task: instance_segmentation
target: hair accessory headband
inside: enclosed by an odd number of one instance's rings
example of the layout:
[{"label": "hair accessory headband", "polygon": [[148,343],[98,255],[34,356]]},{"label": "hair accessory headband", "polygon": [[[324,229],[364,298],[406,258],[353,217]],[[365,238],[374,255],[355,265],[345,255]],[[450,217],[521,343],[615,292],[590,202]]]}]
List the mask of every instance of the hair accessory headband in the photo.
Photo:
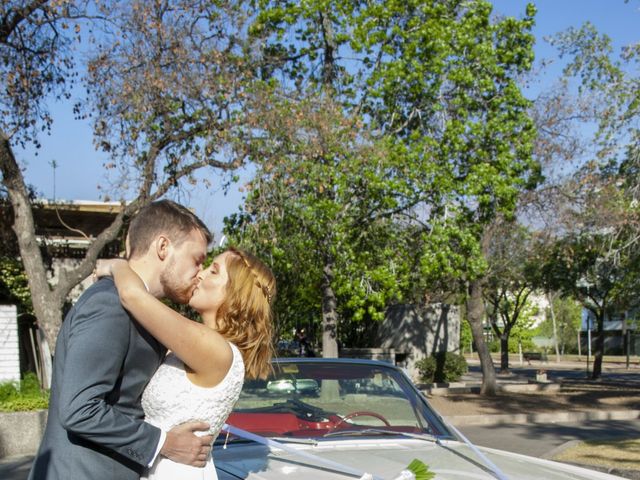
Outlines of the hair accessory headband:
[{"label": "hair accessory headband", "polygon": [[270,305],[272,298],[272,293],[267,285],[262,285],[260,282],[256,281],[256,286],[261,289],[267,300]]},{"label": "hair accessory headband", "polygon": [[271,304],[272,296],[272,292],[270,288],[266,285],[262,285],[259,280],[254,269],[250,264],[244,255],[239,251],[235,250],[234,252],[240,257],[243,262],[245,266],[251,273],[256,280],[255,283],[257,287],[261,289],[267,300],[269,304]]}]

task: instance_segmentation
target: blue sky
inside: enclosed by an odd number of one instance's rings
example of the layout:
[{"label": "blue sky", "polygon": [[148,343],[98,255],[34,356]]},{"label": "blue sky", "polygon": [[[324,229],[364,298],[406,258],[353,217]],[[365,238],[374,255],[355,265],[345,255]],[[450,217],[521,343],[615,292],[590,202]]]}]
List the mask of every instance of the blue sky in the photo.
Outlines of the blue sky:
[{"label": "blue sky", "polygon": [[[54,198],[53,170],[50,164],[54,159],[57,165],[55,176],[55,198],[67,200],[101,200],[97,184],[104,184],[103,156],[93,149],[91,128],[88,123],[74,120],[69,104],[52,104],[51,109],[54,116],[52,135],[41,137],[42,147],[36,157],[33,150],[21,151],[17,149],[16,154],[26,167],[27,182],[34,185],[45,198]],[[623,46],[640,40],[640,0],[631,0],[627,3],[622,0],[539,0],[534,2],[538,8],[537,23],[533,33],[537,36],[536,53],[537,59],[554,57],[553,49],[543,40],[544,36],[552,35],[571,26],[579,26],[586,21],[592,22],[598,29],[611,37],[617,50]],[[224,216],[236,211],[243,196],[235,185],[225,196],[220,186],[209,190],[199,189],[189,196],[180,198],[181,202],[193,207],[218,237]],[[526,0],[492,0],[495,13],[518,17],[524,15]],[[550,70],[552,74],[558,73],[561,66],[557,61],[557,67]],[[542,87],[552,80],[546,77],[541,79]],[[211,180],[214,185],[221,185],[222,181]]]}]

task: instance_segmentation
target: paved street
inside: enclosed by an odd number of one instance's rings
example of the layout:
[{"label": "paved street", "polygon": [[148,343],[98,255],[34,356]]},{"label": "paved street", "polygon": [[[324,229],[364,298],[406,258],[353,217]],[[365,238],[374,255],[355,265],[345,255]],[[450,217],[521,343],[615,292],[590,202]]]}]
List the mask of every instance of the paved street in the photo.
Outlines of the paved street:
[{"label": "paved street", "polygon": [[[534,379],[537,371],[543,368],[547,373],[548,379],[553,382],[570,381],[580,381],[588,379],[586,362],[565,362],[561,363],[532,361],[530,365],[525,362],[523,366],[516,362],[510,362],[510,373],[506,376],[499,373],[499,362],[495,363],[499,383],[519,382]],[[602,377],[598,382],[602,384],[613,383],[623,383],[630,386],[640,386],[640,366],[633,364],[627,369],[623,363],[617,364],[608,364],[604,363]],[[481,382],[482,378],[479,361],[469,361],[469,372],[462,380],[468,383]],[[589,373],[592,367],[592,362],[589,368]]]},{"label": "paved street", "polygon": [[626,421],[604,421],[576,423],[520,424],[477,426],[462,426],[458,428],[469,440],[478,445],[505,450],[526,455],[545,458],[554,450],[569,441],[574,440],[612,439],[633,437],[640,438],[640,420]]}]

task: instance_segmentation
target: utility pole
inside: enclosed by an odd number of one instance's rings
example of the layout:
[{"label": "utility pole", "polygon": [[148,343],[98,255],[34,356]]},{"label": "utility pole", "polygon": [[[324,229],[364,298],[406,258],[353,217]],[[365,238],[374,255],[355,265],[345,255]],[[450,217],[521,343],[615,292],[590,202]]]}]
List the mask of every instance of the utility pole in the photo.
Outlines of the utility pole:
[{"label": "utility pole", "polygon": [[589,378],[589,365],[591,353],[591,317],[589,313],[587,313],[587,355],[586,370],[587,378]]}]

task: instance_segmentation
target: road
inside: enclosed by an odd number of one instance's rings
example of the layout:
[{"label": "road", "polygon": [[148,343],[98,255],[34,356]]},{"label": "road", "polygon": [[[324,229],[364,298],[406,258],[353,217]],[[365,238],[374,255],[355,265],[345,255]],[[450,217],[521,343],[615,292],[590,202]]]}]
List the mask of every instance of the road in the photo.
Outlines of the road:
[{"label": "road", "polygon": [[640,438],[640,420],[611,421],[592,421],[576,423],[519,424],[484,426],[462,426],[458,429],[474,444],[542,458],[546,458],[549,453],[569,441],[574,440],[592,440],[628,438]]},{"label": "road", "polygon": [[[588,376],[585,363],[569,362],[560,363],[532,361],[531,365],[515,363],[510,363],[510,374],[506,377],[499,373],[499,362],[496,366],[498,383],[504,383],[525,381],[535,378],[537,370],[544,369],[547,373],[548,379],[553,382],[586,380]],[[603,384],[620,384],[631,387],[640,387],[640,368],[635,365],[628,369],[621,364],[604,365],[601,379],[596,382]],[[469,372],[462,379],[468,383],[481,382],[482,378],[479,362],[469,362]]]}]

